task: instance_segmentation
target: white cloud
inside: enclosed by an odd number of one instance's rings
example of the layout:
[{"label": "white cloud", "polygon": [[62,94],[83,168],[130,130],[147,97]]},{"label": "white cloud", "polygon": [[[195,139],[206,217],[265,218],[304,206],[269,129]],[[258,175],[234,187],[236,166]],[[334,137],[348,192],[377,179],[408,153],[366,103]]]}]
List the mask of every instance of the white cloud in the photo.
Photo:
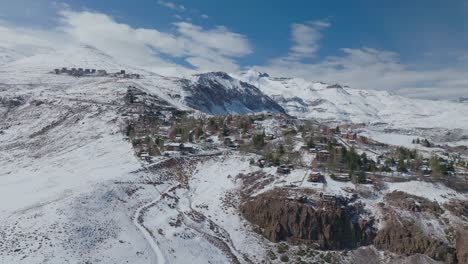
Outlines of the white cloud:
[{"label": "white cloud", "polygon": [[203,13],[200,17],[204,19],[208,19],[210,17],[208,15],[204,14]]},{"label": "white cloud", "polygon": [[[0,21],[0,49],[7,48],[25,55],[31,55],[71,45],[84,44],[91,45],[126,63],[151,69],[166,69],[171,74],[188,69],[173,62],[184,61],[199,71],[208,71],[221,70],[231,72],[240,70],[237,59],[252,53],[253,49],[246,36],[231,31],[224,27],[205,28],[186,22],[176,22],[172,31],[162,31],[152,28],[137,28],[117,21],[112,17],[102,13],[92,12],[79,12],[66,9],[56,14],[60,25],[48,30],[29,27],[20,27]],[[251,67],[278,76],[293,76],[307,79],[341,84],[364,89],[384,89],[410,96],[433,98],[450,98],[466,95],[468,90],[468,76],[465,69],[460,66],[442,69],[419,69],[401,62],[397,53],[369,48],[344,48],[335,56],[316,58],[323,30],[331,25],[326,22],[317,21],[291,25],[292,43],[288,55],[273,59],[265,65]],[[316,57],[315,63],[307,63],[302,59]],[[459,61],[466,59],[460,54]]]},{"label": "white cloud", "polygon": [[[406,96],[437,99],[446,99],[466,95],[468,91],[468,76],[465,69],[455,67],[429,70],[419,69],[401,62],[399,54],[394,52],[369,48],[343,48],[337,55],[318,59],[313,63],[306,63],[302,59],[314,57],[320,46],[319,42],[322,36],[321,31],[331,26],[328,22],[317,21],[301,24],[295,24],[291,25],[292,43],[288,56],[275,58],[265,65],[249,67],[256,70],[269,73],[274,76],[284,76],[299,77],[313,81],[322,81],[330,83],[338,83],[361,89],[389,90]],[[463,60],[463,56],[459,56],[459,60]]]},{"label": "white cloud", "polygon": [[191,48],[199,49],[197,48],[209,49],[224,56],[244,56],[249,54],[252,52],[252,48],[245,36],[237,33],[231,32],[224,27],[219,26],[211,30],[205,30],[202,28],[186,22],[179,22],[174,24],[177,26],[177,30],[183,38],[190,40],[187,44],[191,44]]},{"label": "white cloud", "polygon": [[400,62],[398,54],[393,52],[376,50],[369,48],[354,49],[344,48],[339,56],[328,57],[316,63],[306,63],[281,59],[272,60],[268,65],[251,67],[260,71],[264,71],[277,76],[287,76],[300,77],[309,80],[322,81],[330,83],[338,83],[361,89],[389,90],[407,96],[425,98],[453,98],[467,93],[468,89],[468,77],[463,70],[458,69],[420,70]]},{"label": "white cloud", "polygon": [[166,7],[173,10],[180,11],[184,11],[186,10],[185,6],[168,1],[160,0],[158,0],[158,4],[162,6]]},{"label": "white cloud", "polygon": [[87,44],[95,47],[129,64],[151,68],[158,66],[173,67],[172,59],[182,59],[200,71],[223,70],[235,70],[239,68],[236,59],[252,52],[252,48],[245,36],[230,31],[226,28],[218,26],[212,29],[206,29],[187,22],[180,22],[174,23],[174,30],[170,32],[164,32],[156,29],[142,28],[135,28],[123,23],[119,23],[112,17],[102,13],[85,11],[78,12],[67,9],[58,12],[59,26],[53,29],[45,30],[18,27],[0,22],[0,33],[3,37],[0,46],[26,51],[29,55],[40,52],[40,49],[55,49],[65,45]]},{"label": "white cloud", "polygon": [[36,54],[42,52],[46,52],[63,44],[68,41],[63,35],[58,33],[59,32],[37,29],[26,28],[24,27],[19,27],[0,21],[0,33],[1,39],[0,46],[4,48],[13,49],[17,52],[27,56]]},{"label": "white cloud", "polygon": [[289,56],[285,59],[294,60],[299,60],[305,58],[310,58],[315,57],[316,53],[319,48],[319,42],[322,37],[321,31],[329,27],[331,25],[327,22],[323,21],[312,21],[303,24],[299,23],[295,23],[291,25],[291,30],[293,45],[290,49]]}]

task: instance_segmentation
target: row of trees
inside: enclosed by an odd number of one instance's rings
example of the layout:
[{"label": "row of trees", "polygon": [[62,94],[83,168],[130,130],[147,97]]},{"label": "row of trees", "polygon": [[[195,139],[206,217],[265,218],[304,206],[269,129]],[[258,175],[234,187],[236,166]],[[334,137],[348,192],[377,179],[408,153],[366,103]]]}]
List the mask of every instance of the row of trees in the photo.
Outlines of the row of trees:
[{"label": "row of trees", "polygon": [[414,144],[420,144],[426,147],[431,147],[434,145],[431,143],[426,139],[422,139],[416,138],[417,139],[413,139],[412,142]]}]

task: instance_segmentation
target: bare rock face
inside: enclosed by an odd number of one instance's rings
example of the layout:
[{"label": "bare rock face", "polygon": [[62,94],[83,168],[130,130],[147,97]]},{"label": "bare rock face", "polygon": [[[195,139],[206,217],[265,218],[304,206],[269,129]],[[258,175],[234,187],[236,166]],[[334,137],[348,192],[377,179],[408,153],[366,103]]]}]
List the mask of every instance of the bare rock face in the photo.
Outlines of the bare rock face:
[{"label": "bare rock face", "polygon": [[464,218],[468,218],[468,201],[466,201],[455,199],[453,199],[448,202],[444,204],[444,208],[445,208],[451,212],[453,214],[461,218],[466,217]]},{"label": "bare rock face", "polygon": [[11,108],[18,107],[26,103],[26,99],[20,96],[15,96],[17,97],[0,97],[0,106],[8,107]]},{"label": "bare rock face", "polygon": [[458,230],[456,234],[456,246],[458,263],[468,263],[468,227],[466,227]]},{"label": "bare rock face", "polygon": [[393,191],[385,196],[385,200],[391,205],[408,211],[415,212],[426,212],[430,213],[434,215],[439,215],[443,213],[443,209],[442,209],[437,202],[431,201],[425,198],[416,196],[400,191]]},{"label": "bare rock face", "polygon": [[352,206],[335,205],[321,205],[319,209],[315,209],[310,203],[293,200],[287,198],[287,194],[277,191],[273,191],[259,195],[244,202],[241,208],[241,212],[246,219],[260,228],[260,233],[273,242],[286,241],[295,244],[301,243],[310,244],[315,244],[322,249],[348,249],[370,244],[374,235],[374,230],[371,222],[358,221],[358,216],[355,210]]},{"label": "bare rock face", "polygon": [[425,198],[412,195],[399,191],[395,191],[385,196],[386,204],[390,206],[387,208],[384,226],[378,231],[373,243],[376,248],[407,256],[414,255],[423,254],[435,260],[447,263],[457,263],[457,249],[438,238],[426,233],[423,226],[416,220],[422,217],[436,219],[440,217],[444,211],[437,202],[429,200]]},{"label": "bare rock face", "polygon": [[187,94],[185,100],[189,106],[203,112],[216,115],[235,114],[242,114],[258,112],[264,112],[285,113],[284,109],[272,99],[263,93],[256,87],[248,83],[238,80],[223,72],[211,72],[197,75],[194,81],[182,80],[182,86]]},{"label": "bare rock face", "polygon": [[443,242],[425,235],[419,227],[412,221],[393,215],[386,223],[384,227],[379,230],[374,240],[374,244],[377,248],[390,251],[398,254],[405,255],[424,254],[436,260],[443,261],[446,263],[457,263],[455,252],[456,250]]}]

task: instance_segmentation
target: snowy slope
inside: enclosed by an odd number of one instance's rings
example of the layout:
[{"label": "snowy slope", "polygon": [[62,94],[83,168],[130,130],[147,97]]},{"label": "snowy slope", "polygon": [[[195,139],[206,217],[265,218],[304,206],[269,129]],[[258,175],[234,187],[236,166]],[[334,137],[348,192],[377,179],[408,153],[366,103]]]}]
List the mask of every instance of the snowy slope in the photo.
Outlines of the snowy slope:
[{"label": "snowy slope", "polygon": [[94,80],[86,78],[79,79],[55,75],[8,72],[2,68],[0,97],[5,98],[0,105],[0,218],[0,263],[67,263],[92,262],[97,258],[109,263],[123,263],[127,261],[134,263],[147,263],[155,257],[145,249],[149,246],[130,220],[135,210],[129,205],[123,205],[118,201],[123,192],[118,186],[112,185],[113,181],[137,177],[131,173],[140,168],[130,144],[123,140],[119,129],[121,101],[119,94],[125,92],[127,85],[111,79],[101,78]]},{"label": "snowy slope", "polygon": [[[202,109],[195,104],[188,105],[186,98],[198,94],[191,86],[198,77],[187,79],[162,76],[152,72],[128,66],[92,47],[82,46],[28,57],[11,58],[15,61],[0,65],[0,263],[96,263],[162,263],[157,244],[149,239],[138,219],[147,212],[144,205],[160,198],[160,190],[170,186],[158,186],[138,184],[154,176],[142,170],[142,165],[135,156],[131,144],[122,139],[121,128],[125,121],[123,114],[126,109],[124,98],[129,86],[134,86],[179,109]],[[78,77],[52,74],[50,70],[62,67],[75,67],[104,69],[110,72],[122,69],[143,75],[142,79],[124,79],[112,76],[98,77]],[[242,97],[226,98],[236,103],[220,101],[223,107],[236,104],[237,108],[229,108],[229,112],[257,110],[243,104]],[[251,91],[259,91],[254,87],[242,85],[239,97]],[[222,86],[217,89],[226,89],[228,94],[235,90],[232,86]],[[226,262],[222,252],[218,254],[220,262]],[[280,108],[270,99],[275,108]]]},{"label": "snowy slope", "polygon": [[284,110],[273,100],[264,94],[256,87],[248,83],[238,80],[223,72],[211,72],[207,73],[195,75],[190,80],[181,80],[184,84],[184,89],[188,94],[185,99],[188,105],[203,112],[217,115],[237,113],[242,114],[256,112],[284,112]]},{"label": "snowy slope", "polygon": [[[259,111],[281,112],[282,108],[255,87],[223,73],[209,73],[194,76],[188,79],[162,76],[149,71],[128,66],[92,47],[83,46],[27,57],[10,58],[14,61],[0,65],[0,263],[165,263],[188,263],[226,263],[234,258],[246,264],[245,256],[257,263],[264,259],[266,241],[257,235],[252,234],[248,225],[225,200],[240,187],[234,175],[255,171],[255,166],[250,166],[247,157],[231,156],[203,160],[194,165],[184,188],[177,179],[180,170],[169,171],[169,180],[160,168],[152,173],[135,157],[131,144],[122,139],[121,126],[125,121],[122,114],[125,110],[124,96],[129,86],[134,86],[179,109],[195,109],[213,114],[244,113]],[[367,98],[376,104],[384,98],[376,95],[354,94],[354,90],[341,88],[327,88],[326,84],[261,77],[269,86],[268,92],[280,91],[286,101],[277,100],[293,113],[306,114],[315,105],[304,105],[307,111],[295,110],[289,104],[303,104],[300,100],[287,100],[296,96],[314,96],[330,99],[316,105],[329,108],[330,113],[318,112],[314,114],[332,118],[337,114],[352,118],[339,110],[348,104],[347,97],[355,97],[353,115],[360,115],[369,109]],[[116,77],[77,77],[51,74],[50,70],[58,67],[76,67],[104,69],[108,71],[124,70],[143,74],[143,79],[123,79]],[[386,112],[375,106],[369,120],[381,118]],[[172,195],[178,197],[178,203],[174,204]],[[183,169],[189,168],[190,164],[183,163]],[[405,189],[404,184],[393,189]],[[146,180],[159,184],[146,184]],[[177,223],[179,216],[185,221]]]},{"label": "snowy slope", "polygon": [[25,57],[27,56],[22,53],[13,49],[8,48],[0,46],[0,65],[14,61],[18,60]]},{"label": "snowy slope", "polygon": [[266,94],[275,99],[290,114],[302,117],[316,118],[318,119],[370,124],[385,123],[393,127],[409,128],[432,128],[436,127],[450,129],[468,129],[468,116],[463,113],[468,113],[468,105],[447,101],[437,101],[408,98],[391,94],[386,91],[352,89],[338,85],[331,85],[318,82],[311,82],[298,78],[275,78],[253,71],[249,71],[240,75],[240,78],[257,86]]},{"label": "snowy slope", "polygon": [[113,78],[113,82],[125,82],[155,96],[159,97],[165,101],[180,109],[195,109],[210,114],[229,114],[259,112],[284,112],[281,106],[264,94],[256,87],[236,79],[223,72],[194,75],[187,78],[163,76],[148,70],[127,65],[102,51],[90,46],[83,45],[76,47],[71,47],[64,49],[17,59],[11,62],[0,65],[0,74],[4,77],[5,81],[0,82],[0,85],[19,84],[39,85],[48,90],[53,86],[59,86],[64,82],[87,82],[91,85],[94,81],[109,79],[104,77],[82,78],[78,79],[69,76],[48,74],[54,69],[63,67],[72,68],[82,68],[103,69],[110,73],[124,70],[128,73],[138,73],[144,77],[140,79],[125,79]]}]

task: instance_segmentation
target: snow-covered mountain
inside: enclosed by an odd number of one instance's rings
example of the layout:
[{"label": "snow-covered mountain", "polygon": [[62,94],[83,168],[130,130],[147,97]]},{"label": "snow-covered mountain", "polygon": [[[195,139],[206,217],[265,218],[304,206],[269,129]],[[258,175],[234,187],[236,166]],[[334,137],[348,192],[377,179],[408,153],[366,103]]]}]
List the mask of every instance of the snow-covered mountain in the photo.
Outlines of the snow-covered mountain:
[{"label": "snow-covered mountain", "polygon": [[214,114],[244,113],[259,112],[284,112],[283,108],[277,104],[274,100],[264,94],[256,87],[248,83],[240,81],[223,72],[211,72],[195,75],[191,80],[181,80],[184,84],[184,91],[188,93],[185,99],[188,105],[203,112]]},{"label": "snow-covered mountain", "polygon": [[25,55],[15,50],[0,46],[0,65],[14,61],[25,57]]},{"label": "snow-covered mountain", "polygon": [[[240,114],[265,111],[274,112],[284,112],[281,106],[264,94],[255,86],[238,80],[225,73],[218,72],[195,75],[185,78],[163,76],[147,70],[122,63],[117,59],[91,46],[83,45],[84,46],[70,48],[18,59],[0,66],[0,72],[5,79],[4,84],[13,83],[28,83],[32,85],[41,84],[45,90],[61,83],[66,82],[79,88],[81,82],[91,83],[104,80],[112,82],[126,83],[130,86],[136,86],[140,89],[155,96],[159,97],[175,107],[185,109],[193,109],[210,114]],[[61,69],[62,67],[100,69],[110,72],[117,72],[124,69],[129,73],[139,73],[144,78],[136,79],[104,78],[89,78],[79,79],[66,75],[56,75],[49,73],[55,69]]]},{"label": "snow-covered mountain", "polygon": [[319,82],[312,82],[297,78],[276,78],[251,70],[240,75],[241,79],[256,86],[263,92],[271,97],[281,105],[289,114],[301,117],[313,118],[346,122],[372,124],[387,124],[392,127],[411,128],[425,128],[468,129],[468,108],[466,104],[447,101],[439,101],[416,99],[412,99],[392,94],[386,91],[352,89],[336,84],[327,84]]},{"label": "snow-covered mountain", "polygon": [[[177,109],[199,111],[211,114],[246,113],[262,111],[283,112],[285,108],[292,115],[358,122],[404,122],[404,116],[397,111],[414,111],[413,118],[419,114],[429,126],[435,126],[429,115],[436,112],[432,107],[446,104],[420,100],[412,106],[413,100],[393,96],[380,92],[362,91],[293,79],[270,78],[266,75],[244,75],[244,82],[231,75],[219,72],[200,74],[185,78],[163,76],[147,70],[125,64],[101,51],[89,46],[82,46],[31,56],[9,56],[7,62],[0,66],[0,263],[188,263],[258,263],[267,258],[271,244],[252,230],[236,209],[235,193],[242,187],[236,175],[253,175],[250,184],[268,189],[278,184],[284,185],[299,181],[306,182],[307,169],[297,169],[286,182],[282,177],[264,184],[264,180],[275,179],[276,168],[265,168],[263,177],[249,161],[253,156],[239,154],[216,157],[197,157],[193,160],[185,159],[167,159],[162,156],[155,157],[154,163],[149,164],[136,157],[131,143],[126,141],[121,132],[130,108],[125,99],[130,87],[157,103]],[[127,72],[142,74],[142,78],[123,78],[117,75],[82,77],[50,73],[53,69],[62,67],[93,68],[116,72],[124,68]],[[467,122],[457,111],[464,110],[447,104],[433,120],[438,120],[446,116],[441,126]],[[458,197],[459,194],[446,188],[438,188],[441,197]],[[347,183],[337,183],[319,191],[330,191],[347,187]],[[426,194],[432,194],[434,187],[421,189],[411,188]]]}]

